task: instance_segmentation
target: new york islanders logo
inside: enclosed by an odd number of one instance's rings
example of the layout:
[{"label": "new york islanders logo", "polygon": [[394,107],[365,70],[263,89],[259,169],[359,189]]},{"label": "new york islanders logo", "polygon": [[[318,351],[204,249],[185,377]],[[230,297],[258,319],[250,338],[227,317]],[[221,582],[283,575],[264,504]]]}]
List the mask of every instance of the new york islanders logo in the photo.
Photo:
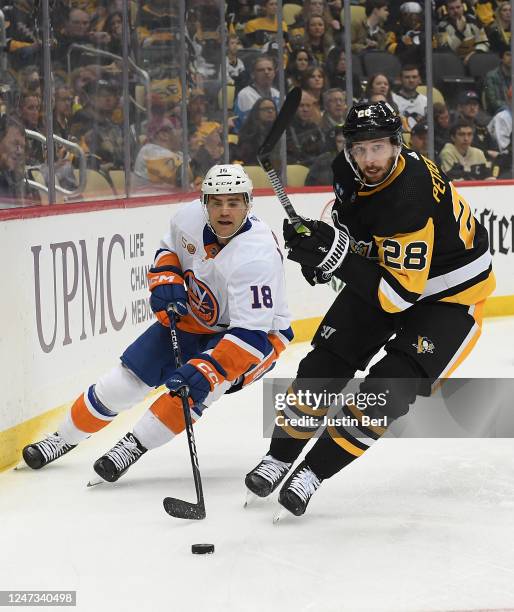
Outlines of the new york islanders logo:
[{"label": "new york islanders logo", "polygon": [[420,354],[430,353],[431,354],[435,352],[435,347],[433,343],[426,337],[418,336],[417,343],[413,343],[412,345],[416,350],[417,353]]},{"label": "new york islanders logo", "polygon": [[219,305],[214,295],[209,287],[204,283],[196,278],[192,270],[187,270],[184,275],[185,282],[188,289],[188,300],[192,313],[202,322],[206,325],[211,326],[215,325],[219,316]]}]

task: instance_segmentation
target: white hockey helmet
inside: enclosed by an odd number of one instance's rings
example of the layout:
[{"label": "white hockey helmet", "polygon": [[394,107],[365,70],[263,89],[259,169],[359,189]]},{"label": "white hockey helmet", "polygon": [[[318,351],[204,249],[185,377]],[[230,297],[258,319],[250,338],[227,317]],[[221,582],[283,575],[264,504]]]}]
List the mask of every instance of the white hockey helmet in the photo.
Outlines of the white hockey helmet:
[{"label": "white hockey helmet", "polygon": [[206,207],[209,195],[220,194],[234,194],[243,193],[246,203],[249,209],[252,204],[252,197],[253,185],[251,180],[241,165],[237,164],[228,164],[224,165],[215,165],[208,171],[202,183],[201,189],[202,197],[202,204]]}]

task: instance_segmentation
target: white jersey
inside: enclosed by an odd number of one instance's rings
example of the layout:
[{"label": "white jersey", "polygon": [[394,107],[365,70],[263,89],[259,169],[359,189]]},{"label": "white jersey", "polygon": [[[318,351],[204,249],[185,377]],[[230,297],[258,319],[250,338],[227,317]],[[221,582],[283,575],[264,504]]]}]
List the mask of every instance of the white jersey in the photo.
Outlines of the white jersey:
[{"label": "white jersey", "polygon": [[170,263],[170,258],[176,256],[174,265],[180,268],[187,287],[189,315],[181,319],[178,327],[184,331],[200,334],[226,332],[216,352],[223,353],[219,359],[224,362],[224,366],[235,373],[240,368],[227,366],[228,361],[250,367],[262,362],[274,349],[278,355],[291,339],[290,318],[286,300],[285,278],[281,253],[270,227],[251,213],[241,232],[232,238],[227,245],[220,247],[214,234],[207,224],[202,204],[197,200],[182,206],[172,219],[170,231],[161,242],[161,248],[156,255],[154,266],[159,267]]},{"label": "white jersey", "polygon": [[[286,301],[285,280],[281,254],[276,241],[269,227],[254,215],[250,215],[247,224],[248,228],[234,237],[220,250],[214,235],[206,223],[202,205],[198,199],[181,207],[172,220],[170,232],[161,242],[161,248],[174,252],[178,257],[188,290],[188,310],[198,324],[198,332],[223,331],[231,327],[267,331],[284,329],[290,327],[290,317]],[[160,265],[157,259],[154,265]]]}]

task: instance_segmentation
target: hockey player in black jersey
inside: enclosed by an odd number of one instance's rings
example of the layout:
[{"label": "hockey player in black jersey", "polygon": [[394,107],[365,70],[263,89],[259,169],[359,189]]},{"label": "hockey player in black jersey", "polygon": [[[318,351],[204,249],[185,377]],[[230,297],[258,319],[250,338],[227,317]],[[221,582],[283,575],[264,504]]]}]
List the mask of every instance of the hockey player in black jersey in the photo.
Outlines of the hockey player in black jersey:
[{"label": "hockey player in black jersey", "polygon": [[[309,500],[324,479],[328,479],[366,451],[392,421],[407,413],[417,395],[430,395],[435,379],[449,377],[472,349],[480,335],[484,301],[495,288],[486,229],[473,217],[470,207],[435,163],[401,145],[401,120],[387,102],[356,104],[350,111],[343,129],[346,147],[333,162],[335,201],[332,212],[334,227],[320,221],[304,220],[312,235],[299,235],[288,221],[283,224],[289,259],[300,263],[304,275],[312,285],[329,281],[332,276],[344,281],[344,287],[324,317],[312,341],[312,349],[300,363],[291,391],[299,398],[301,390],[339,392],[358,370],[365,370],[372,357],[383,347],[387,354],[373,365],[359,390],[368,395],[386,392],[386,406],[342,406],[343,413],[359,426],[328,426],[281,488],[278,501],[296,516],[304,513]],[[269,495],[284,479],[309,439],[304,430],[276,426],[268,453],[246,477],[246,487],[259,496]],[[295,407],[298,414],[312,411],[302,398]]]}]

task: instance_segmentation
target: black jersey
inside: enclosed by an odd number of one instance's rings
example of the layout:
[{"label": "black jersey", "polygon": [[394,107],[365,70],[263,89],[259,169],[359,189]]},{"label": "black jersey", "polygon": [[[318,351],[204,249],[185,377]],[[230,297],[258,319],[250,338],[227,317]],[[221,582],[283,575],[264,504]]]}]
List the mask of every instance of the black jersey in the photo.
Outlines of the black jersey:
[{"label": "black jersey", "polygon": [[377,187],[369,188],[358,182],[349,164],[342,153],[333,161],[335,202],[331,213],[336,227],[347,230],[351,238],[351,250],[336,274],[363,297],[389,313],[401,312],[419,300],[442,301],[470,305],[480,302],[493,292],[495,284],[487,230],[474,218],[469,205],[435,163],[411,150],[403,148],[396,168],[389,178]]}]

